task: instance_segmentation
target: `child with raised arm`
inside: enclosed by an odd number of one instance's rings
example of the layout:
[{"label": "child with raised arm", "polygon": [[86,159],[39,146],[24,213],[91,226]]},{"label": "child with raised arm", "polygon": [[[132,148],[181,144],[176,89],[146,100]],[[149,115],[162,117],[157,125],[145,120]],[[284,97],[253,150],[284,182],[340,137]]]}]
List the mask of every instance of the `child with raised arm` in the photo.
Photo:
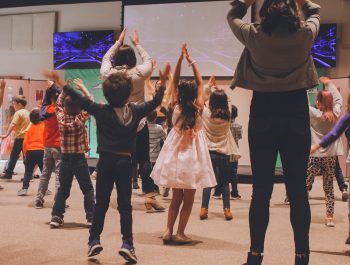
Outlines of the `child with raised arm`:
[{"label": "child with raised arm", "polygon": [[[150,56],[141,45],[138,34],[135,30],[131,37],[131,41],[142,60],[141,64],[137,65],[136,53],[133,47],[124,43],[124,39],[126,34],[126,29],[124,29],[116,42],[103,57],[101,68],[101,75],[103,79],[114,73],[124,73],[132,80],[132,87],[130,96],[126,102],[130,102],[139,104],[145,101],[145,80],[151,76],[153,69],[153,62]],[[151,164],[149,154],[149,133],[147,124],[144,119],[138,130],[136,143],[133,154],[133,164],[139,164],[140,173],[142,180],[142,190],[146,193],[145,200],[145,205],[147,212],[156,211],[164,211],[165,209],[156,199],[155,194],[156,196],[154,181],[150,178]]]},{"label": "child with raised arm", "polygon": [[[159,186],[173,189],[173,195],[168,214],[167,228],[162,237],[164,243],[169,243],[172,239],[173,230],[176,219],[179,214],[181,204],[183,204],[180,214],[180,221],[174,241],[178,243],[189,243],[193,240],[186,236],[184,232],[192,210],[196,189],[216,186],[216,182],[203,130],[203,126],[201,117],[204,105],[203,90],[203,83],[201,75],[195,61],[190,56],[185,45],[183,45],[181,54],[177,64],[173,80],[175,90],[173,96],[173,103],[174,109],[172,119],[174,127],[169,134],[160,153],[151,175],[157,185]],[[195,78],[195,82],[191,80],[180,80],[181,65],[184,57],[185,56],[193,71]]]},{"label": "child with raised arm", "polygon": [[65,85],[63,91],[83,109],[95,117],[97,125],[97,151],[100,155],[96,183],[96,202],[93,213],[93,219],[88,242],[89,247],[88,254],[89,257],[99,254],[103,249],[99,239],[103,229],[106,213],[109,207],[110,198],[114,185],[116,185],[118,209],[120,216],[121,231],[123,244],[118,253],[131,263],[137,263],[137,259],[133,242],[132,223],[132,213],[131,196],[132,192],[131,165],[131,156],[136,139],[137,130],[140,120],[150,114],[161,102],[164,95],[166,77],[171,68],[167,64],[164,73],[160,72],[160,77],[162,85],[157,94],[152,101],[136,104],[127,102],[132,90],[132,80],[124,73],[115,73],[110,75],[103,83],[103,93],[108,103],[106,104],[99,104],[95,103],[90,99],[81,95],[73,89]]},{"label": "child with raised arm", "polygon": [[[51,228],[57,228],[63,225],[64,221],[65,205],[67,199],[70,195],[70,192],[74,175],[76,178],[80,188],[84,196],[84,206],[86,215],[87,225],[90,227],[92,223],[93,212],[93,208],[95,204],[94,197],[94,189],[91,180],[85,153],[90,150],[85,123],[91,116],[86,112],[81,110],[80,106],[69,96],[62,92],[57,101],[56,113],[60,134],[61,150],[62,154],[61,159],[61,165],[59,175],[59,179],[60,185],[58,189],[55,202],[52,211],[52,216],[50,224]],[[77,79],[74,81],[76,88],[82,92],[84,96],[91,97],[90,93],[85,87],[81,79]]]}]

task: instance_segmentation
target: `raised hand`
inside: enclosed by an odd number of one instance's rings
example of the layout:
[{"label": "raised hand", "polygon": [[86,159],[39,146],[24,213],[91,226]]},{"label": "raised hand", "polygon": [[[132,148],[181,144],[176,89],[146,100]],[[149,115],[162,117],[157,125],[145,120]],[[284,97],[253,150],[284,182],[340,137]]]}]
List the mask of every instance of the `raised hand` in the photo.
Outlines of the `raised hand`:
[{"label": "raised hand", "polygon": [[216,87],[217,86],[216,79],[214,74],[212,74],[209,79],[208,81],[208,85],[211,87]]},{"label": "raised hand", "polygon": [[244,0],[246,6],[249,7],[255,3],[255,0]]},{"label": "raised hand", "polygon": [[159,73],[160,81],[160,85],[163,86],[166,84],[166,80],[168,76],[170,73],[171,68],[169,63],[166,63],[164,67],[164,69],[162,72],[160,69]]},{"label": "raised hand", "polygon": [[133,45],[135,46],[140,44],[139,36],[137,31],[135,30],[134,29],[132,36],[130,38]]},{"label": "raised hand", "polygon": [[186,58],[186,59],[191,66],[193,64],[193,60],[190,55],[187,48],[187,45],[183,46],[183,53]]},{"label": "raised hand", "polygon": [[[48,80],[48,84],[53,81],[56,82],[59,86],[63,87],[65,84],[63,80],[59,77],[58,72],[54,71],[46,70],[44,70],[43,74]],[[52,82],[50,87],[51,87],[53,83]],[[50,81],[51,79],[52,81]]]},{"label": "raised hand", "polygon": [[157,66],[157,61],[153,59],[152,60],[152,69],[155,70],[156,69],[158,65]]},{"label": "raised hand", "polygon": [[79,90],[81,91],[81,90],[85,88],[85,86],[83,82],[80,78],[78,78],[74,80],[75,87]]},{"label": "raised hand", "polygon": [[322,76],[319,78],[320,82],[321,82],[326,85],[328,85],[331,81],[328,77]]},{"label": "raised hand", "polygon": [[310,0],[296,0],[297,4],[301,7],[302,6],[306,3],[310,2]]},{"label": "raised hand", "polygon": [[128,28],[124,28],[122,32],[120,34],[118,40],[120,43],[123,43],[124,41],[127,29]]}]

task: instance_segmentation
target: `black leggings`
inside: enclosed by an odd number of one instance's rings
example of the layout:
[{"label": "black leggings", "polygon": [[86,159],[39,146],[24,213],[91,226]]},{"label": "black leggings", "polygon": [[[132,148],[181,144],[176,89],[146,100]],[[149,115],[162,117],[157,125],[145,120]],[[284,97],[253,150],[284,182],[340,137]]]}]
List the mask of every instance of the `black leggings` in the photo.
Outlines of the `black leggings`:
[{"label": "black leggings", "polygon": [[38,165],[39,168],[42,173],[43,167],[43,162],[44,150],[32,150],[27,152],[25,160],[25,171],[22,188],[24,189],[28,189],[29,188],[29,184],[32,177],[35,166]]},{"label": "black leggings", "polygon": [[249,216],[251,243],[251,251],[260,253],[264,253],[264,243],[266,230],[269,222],[269,211],[271,195],[273,190],[273,182],[276,160],[279,151],[281,157],[283,168],[287,193],[290,203],[290,217],[294,235],[296,253],[303,254],[309,253],[310,208],[307,195],[306,184],[307,169],[311,140],[308,101],[306,91],[302,90],[298,91],[279,93],[264,93],[254,92],[252,100],[248,133],[249,141],[251,164],[253,175],[253,192]]},{"label": "black leggings", "polygon": [[[149,132],[147,123],[142,130],[137,133],[136,143],[136,147],[135,152],[133,156],[133,167],[134,169],[132,174],[137,174],[137,164],[139,167],[139,171],[142,181],[142,190],[146,193],[155,192],[155,185],[153,180],[150,176],[152,169],[150,160],[149,149]],[[132,179],[135,179],[134,175]]]}]

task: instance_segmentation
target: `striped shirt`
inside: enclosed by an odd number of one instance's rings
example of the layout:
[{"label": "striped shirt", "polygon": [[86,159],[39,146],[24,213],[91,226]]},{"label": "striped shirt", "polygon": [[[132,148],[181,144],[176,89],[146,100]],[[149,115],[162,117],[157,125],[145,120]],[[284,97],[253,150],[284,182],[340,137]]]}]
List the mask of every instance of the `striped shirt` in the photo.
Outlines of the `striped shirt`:
[{"label": "striped shirt", "polygon": [[69,115],[65,112],[64,108],[64,104],[63,93],[61,93],[57,101],[56,115],[57,117],[60,134],[61,149],[62,153],[84,153],[89,151],[89,145],[85,123],[91,116],[85,111],[81,111],[77,116]]},{"label": "striped shirt", "polygon": [[150,123],[149,121],[148,125],[149,133],[150,157],[150,161],[151,163],[155,163],[157,159],[161,149],[161,143],[163,139],[163,142],[166,138],[166,134],[161,125],[159,125],[155,123]]}]

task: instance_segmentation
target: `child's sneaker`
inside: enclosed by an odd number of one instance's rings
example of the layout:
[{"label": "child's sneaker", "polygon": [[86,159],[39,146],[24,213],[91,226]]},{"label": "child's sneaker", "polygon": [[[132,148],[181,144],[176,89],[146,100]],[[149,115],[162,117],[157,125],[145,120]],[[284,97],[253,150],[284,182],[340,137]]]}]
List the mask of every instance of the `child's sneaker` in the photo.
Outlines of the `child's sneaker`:
[{"label": "child's sneaker", "polygon": [[35,208],[37,209],[41,209],[45,206],[43,206],[43,201],[41,200],[36,200],[35,204]]},{"label": "child's sneaker", "polygon": [[231,200],[240,200],[241,198],[242,197],[238,194],[240,193],[231,193]]},{"label": "child's sneaker", "polygon": [[28,189],[21,189],[17,192],[17,196],[26,196],[27,194]]},{"label": "child's sneaker", "polygon": [[57,216],[52,216],[50,224],[51,229],[52,228],[57,228],[63,225],[64,222],[63,219]]},{"label": "child's sneaker", "polygon": [[88,219],[86,223],[86,224],[89,229],[92,225],[92,219]]},{"label": "child's sneaker", "polygon": [[134,247],[125,242],[124,242],[120,250],[119,251],[119,255],[120,255],[128,262],[132,264],[136,264],[137,262],[137,258],[135,254],[135,250]]},{"label": "child's sneaker", "polygon": [[94,240],[87,245],[89,245],[88,256],[89,257],[90,257],[100,254],[100,253],[103,249],[102,245],[100,244],[100,240]]},{"label": "child's sneaker", "polygon": [[347,200],[348,202],[348,197],[349,197],[347,188],[344,188],[342,191],[342,201],[346,202]]}]

